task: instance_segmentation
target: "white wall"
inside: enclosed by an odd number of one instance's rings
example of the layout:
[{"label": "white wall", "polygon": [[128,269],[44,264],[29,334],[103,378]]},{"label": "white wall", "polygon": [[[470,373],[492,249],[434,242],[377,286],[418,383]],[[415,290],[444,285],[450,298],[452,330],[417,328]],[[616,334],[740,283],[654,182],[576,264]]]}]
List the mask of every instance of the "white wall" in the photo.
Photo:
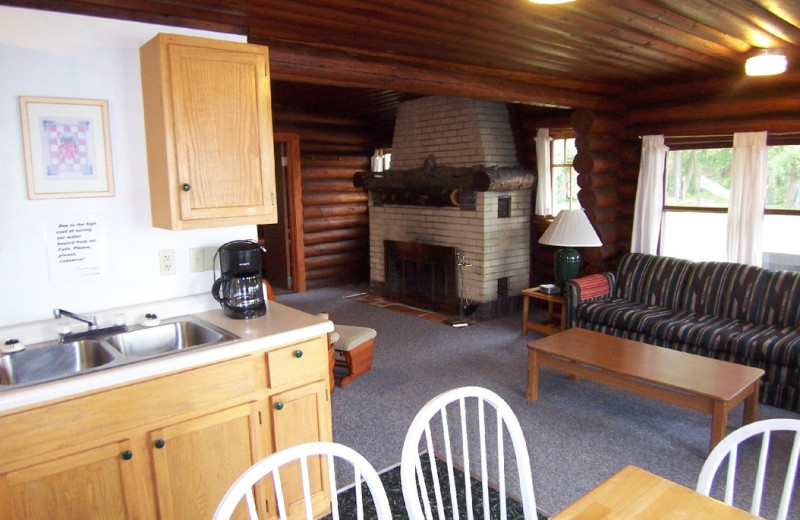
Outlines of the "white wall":
[{"label": "white wall", "polygon": [[[51,318],[53,309],[59,307],[78,312],[88,312],[209,292],[213,280],[212,271],[189,273],[189,247],[216,247],[229,240],[256,238],[256,226],[248,226],[185,231],[168,231],[151,227],[138,48],[160,31],[240,41],[245,37],[145,24],[0,6],[0,152],[2,156],[0,207],[0,327]],[[27,193],[18,96],[41,96],[108,100],[113,167],[116,190],[115,197],[44,200],[28,200]],[[44,219],[96,215],[105,226],[107,258],[106,277],[88,282],[62,284],[50,277]],[[159,276],[158,250],[175,249],[177,262],[177,275]]]}]

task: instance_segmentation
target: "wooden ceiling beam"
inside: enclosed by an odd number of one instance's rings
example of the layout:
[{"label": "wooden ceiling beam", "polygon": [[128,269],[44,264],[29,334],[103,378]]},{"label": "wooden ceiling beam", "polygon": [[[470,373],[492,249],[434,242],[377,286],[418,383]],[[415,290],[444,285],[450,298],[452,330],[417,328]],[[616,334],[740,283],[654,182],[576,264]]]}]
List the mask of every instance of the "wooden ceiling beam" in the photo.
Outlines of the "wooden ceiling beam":
[{"label": "wooden ceiling beam", "polygon": [[782,41],[741,16],[734,10],[729,9],[727,1],[723,6],[707,0],[682,0],[678,2],[669,2],[669,7],[681,13],[689,18],[713,25],[744,41],[755,47],[779,47]]},{"label": "wooden ceiling beam", "polygon": [[[364,3],[341,0],[334,5],[329,2],[305,2],[290,11],[271,7],[268,3],[259,6],[253,5],[253,33],[263,38],[325,42],[327,46],[344,50],[368,48],[375,52],[391,48],[394,55],[425,56],[429,59],[435,54],[440,61],[465,62],[465,57],[475,65],[489,67],[495,64],[498,56],[515,63],[519,70],[536,70],[542,73],[566,75],[578,65],[586,77],[600,77],[612,72],[620,73],[619,58],[627,59],[623,53],[613,53],[589,43],[577,43],[567,38],[542,32],[542,40],[529,38],[537,30],[514,31],[513,24],[488,18],[482,19],[479,24],[473,19],[465,19],[463,11],[450,17],[454,20],[443,19],[440,10],[424,1],[412,7],[404,3],[404,10],[396,10],[396,2],[385,5],[371,3],[372,12],[358,11],[356,7]],[[633,59],[621,73],[632,75],[645,72],[652,67],[652,61]],[[465,50],[464,40],[471,42],[471,46]],[[609,59],[593,58],[607,54]],[[574,57],[576,48],[579,52],[579,58]],[[359,27],[359,31],[353,32],[353,26]]]},{"label": "wooden ceiling beam", "polygon": [[561,83],[561,86],[551,86],[542,82],[529,82],[496,74],[492,77],[452,68],[432,68],[399,61],[391,61],[329,50],[276,42],[262,42],[270,46],[270,68],[272,77],[278,80],[303,82],[362,88],[382,88],[428,95],[440,95],[532,104],[544,106],[573,108],[578,107],[605,110],[619,110],[621,106],[616,95],[600,94],[589,89],[571,89],[557,78],[551,78],[548,83]]},{"label": "wooden ceiling beam", "polygon": [[789,22],[779,16],[749,0],[710,0],[714,3],[723,8],[731,10],[754,26],[758,27],[773,36],[782,40],[796,45],[800,43],[800,30]]},{"label": "wooden ceiling beam", "polygon": [[609,0],[605,5],[613,4],[630,12],[636,13],[649,19],[656,20],[665,25],[678,29],[679,33],[686,33],[686,40],[699,40],[698,44],[708,52],[714,53],[718,51],[724,56],[731,56],[728,52],[721,51],[720,49],[727,49],[734,54],[748,52],[752,46],[746,42],[706,24],[701,23],[672,10],[671,6],[663,6],[653,2],[643,2],[639,0]]}]

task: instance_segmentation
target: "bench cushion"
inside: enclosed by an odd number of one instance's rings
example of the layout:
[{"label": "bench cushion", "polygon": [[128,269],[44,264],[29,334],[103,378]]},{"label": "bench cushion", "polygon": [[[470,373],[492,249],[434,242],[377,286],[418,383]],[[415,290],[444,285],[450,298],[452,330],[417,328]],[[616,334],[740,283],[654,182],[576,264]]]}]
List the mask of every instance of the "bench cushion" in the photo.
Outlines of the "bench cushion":
[{"label": "bench cushion", "polygon": [[344,351],[348,351],[376,337],[376,332],[373,328],[334,324],[334,331],[338,336],[338,340],[334,342],[334,349]]}]

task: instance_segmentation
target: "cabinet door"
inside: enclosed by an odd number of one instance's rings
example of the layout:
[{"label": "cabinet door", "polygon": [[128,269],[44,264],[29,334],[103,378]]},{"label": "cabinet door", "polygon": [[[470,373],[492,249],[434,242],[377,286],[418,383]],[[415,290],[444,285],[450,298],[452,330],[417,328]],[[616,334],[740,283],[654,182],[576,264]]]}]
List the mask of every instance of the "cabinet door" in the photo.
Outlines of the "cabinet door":
[{"label": "cabinet door", "polygon": [[33,520],[49,519],[70,520],[108,520],[138,518],[135,510],[138,500],[129,494],[135,489],[133,461],[129,443],[125,441],[106,445],[85,451],[68,455],[40,464],[8,473],[2,479],[2,487],[6,488],[10,497],[12,516],[0,515],[6,518]]},{"label": "cabinet door", "polygon": [[[149,435],[151,444],[157,500],[161,519],[178,519],[197,520],[210,519],[219,502],[232,483],[264,453],[260,431],[258,403],[249,403],[152,431]],[[247,518],[247,512],[240,506],[233,518]],[[257,491],[258,501],[263,504],[263,493],[260,487]]]},{"label": "cabinet door", "polygon": [[[330,405],[327,381],[319,381],[276,394],[270,398],[273,451],[278,451],[297,444],[323,440],[333,440],[330,425]],[[297,515],[303,510],[302,497],[302,490],[299,485],[300,479],[299,463],[282,470],[284,485],[284,499],[291,517]],[[311,481],[312,503],[315,513],[323,513],[328,507],[329,485],[318,462],[313,465],[310,460],[309,473]]]},{"label": "cabinet door", "polygon": [[269,89],[267,56],[261,52],[242,50],[235,51],[203,48],[193,46],[171,45],[170,50],[170,72],[172,83],[174,124],[179,187],[189,184],[190,189],[180,194],[181,218],[185,220],[245,216],[276,216],[272,135],[269,101]]}]

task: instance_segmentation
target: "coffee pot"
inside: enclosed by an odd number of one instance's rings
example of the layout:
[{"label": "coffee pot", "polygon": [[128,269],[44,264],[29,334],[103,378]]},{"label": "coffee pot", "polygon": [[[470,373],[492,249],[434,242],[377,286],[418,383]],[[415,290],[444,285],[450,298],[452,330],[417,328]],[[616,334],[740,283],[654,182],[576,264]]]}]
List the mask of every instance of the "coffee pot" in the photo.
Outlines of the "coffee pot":
[{"label": "coffee pot", "polygon": [[266,251],[262,246],[252,240],[237,240],[221,245],[215,255],[215,262],[219,256],[220,277],[215,280],[212,287],[212,296],[220,303],[226,316],[236,319],[249,319],[261,316],[266,313],[266,306],[263,291],[261,268],[261,254]]}]

